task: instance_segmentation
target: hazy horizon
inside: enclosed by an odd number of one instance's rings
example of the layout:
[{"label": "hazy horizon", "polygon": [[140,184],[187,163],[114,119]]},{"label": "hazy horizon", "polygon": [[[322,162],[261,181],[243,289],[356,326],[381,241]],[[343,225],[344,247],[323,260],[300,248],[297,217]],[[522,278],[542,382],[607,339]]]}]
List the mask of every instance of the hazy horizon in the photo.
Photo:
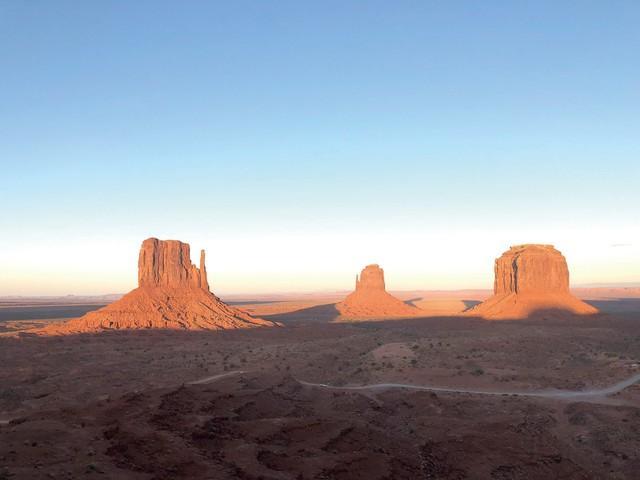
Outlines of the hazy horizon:
[{"label": "hazy horizon", "polygon": [[381,264],[390,290],[493,288],[493,260],[515,243],[550,243],[566,256],[573,284],[640,282],[640,61],[640,4],[630,1],[573,6],[569,3],[544,1],[533,4],[400,2],[247,3],[177,4],[170,2],[6,2],[0,6],[3,113],[0,117],[2,188],[0,195],[0,296],[120,293],[136,287],[138,247],[148,236],[189,242],[193,253],[205,247],[212,288],[217,295],[351,289],[355,275],[368,263]]},{"label": "hazy horizon", "polygon": [[[344,288],[346,289],[324,290],[294,291],[268,292],[228,292],[222,295],[222,299],[234,297],[245,297],[253,295],[259,296],[280,295],[322,295],[343,294],[351,291],[354,289]],[[1,295],[0,298],[52,298],[73,297],[82,298],[101,297],[122,296],[129,292],[125,291],[121,292],[92,293],[82,294],[78,294],[70,293],[58,295]],[[593,288],[597,289],[620,288],[640,288],[640,282],[629,282],[627,283],[595,284],[583,284],[571,285],[571,289],[588,289]],[[493,289],[488,287],[486,288],[470,288],[444,289],[440,290],[436,289],[388,290],[392,293],[394,292],[431,291],[435,292],[480,291],[485,291],[489,292]]]}]

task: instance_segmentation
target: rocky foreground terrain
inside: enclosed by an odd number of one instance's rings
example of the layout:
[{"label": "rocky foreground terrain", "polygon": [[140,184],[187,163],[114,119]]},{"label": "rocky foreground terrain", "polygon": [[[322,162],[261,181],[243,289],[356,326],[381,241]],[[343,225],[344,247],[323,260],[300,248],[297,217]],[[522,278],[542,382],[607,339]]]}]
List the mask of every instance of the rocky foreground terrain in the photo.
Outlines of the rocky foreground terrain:
[{"label": "rocky foreground terrain", "polygon": [[[526,397],[506,393],[556,390],[579,391],[605,387],[640,372],[640,324],[636,313],[531,321],[495,322],[463,317],[438,317],[377,322],[331,323],[323,304],[264,316],[275,305],[266,303],[251,306],[255,314],[282,323],[285,327],[218,331],[180,331],[152,330],[44,337],[0,337],[0,478],[20,479],[83,478],[159,479],[167,478],[238,479],[604,479],[635,479],[640,468],[640,386],[634,385],[608,396],[569,398]],[[305,382],[342,386],[387,383],[406,383],[492,392],[496,395],[381,388],[355,390],[309,386]]]}]

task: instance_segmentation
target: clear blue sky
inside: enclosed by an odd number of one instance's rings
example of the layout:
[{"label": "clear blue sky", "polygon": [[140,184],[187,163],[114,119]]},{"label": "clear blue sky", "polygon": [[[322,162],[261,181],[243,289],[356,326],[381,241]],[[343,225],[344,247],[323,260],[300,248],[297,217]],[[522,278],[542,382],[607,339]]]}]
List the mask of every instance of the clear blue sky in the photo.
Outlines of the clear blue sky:
[{"label": "clear blue sky", "polygon": [[[640,281],[640,3],[636,1],[457,1],[187,2],[135,1],[0,1],[0,158],[2,175],[0,197],[0,294],[95,293],[126,290],[135,285],[135,260],[139,243],[148,236],[182,239],[209,251],[209,269],[222,292],[347,288],[362,264],[377,261],[385,267],[390,284],[399,288],[491,286],[492,260],[511,244],[528,240],[554,243],[568,255],[577,282]],[[444,259],[463,256],[449,268]],[[104,253],[92,258],[91,245]]]}]

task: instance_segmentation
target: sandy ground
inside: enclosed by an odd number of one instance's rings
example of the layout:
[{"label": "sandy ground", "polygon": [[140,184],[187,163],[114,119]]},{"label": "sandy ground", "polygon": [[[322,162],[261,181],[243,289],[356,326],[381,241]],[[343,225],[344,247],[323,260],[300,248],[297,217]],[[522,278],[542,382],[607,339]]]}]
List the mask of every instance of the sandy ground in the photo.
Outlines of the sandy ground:
[{"label": "sandy ground", "polygon": [[[233,299],[254,312],[282,322],[285,327],[217,332],[137,331],[45,338],[4,334],[0,340],[0,479],[54,478],[377,479],[635,479],[640,468],[640,385],[635,384],[604,399],[523,397],[499,393],[556,390],[582,391],[606,387],[640,372],[640,297],[589,292],[608,312],[594,317],[543,321],[492,322],[443,314],[489,292],[403,293],[404,301],[431,303],[434,313],[424,318],[351,324],[335,323],[335,296],[267,299]],[[498,393],[494,395],[387,388],[353,390],[317,387],[304,382],[340,387],[388,383],[423,385]]]}]

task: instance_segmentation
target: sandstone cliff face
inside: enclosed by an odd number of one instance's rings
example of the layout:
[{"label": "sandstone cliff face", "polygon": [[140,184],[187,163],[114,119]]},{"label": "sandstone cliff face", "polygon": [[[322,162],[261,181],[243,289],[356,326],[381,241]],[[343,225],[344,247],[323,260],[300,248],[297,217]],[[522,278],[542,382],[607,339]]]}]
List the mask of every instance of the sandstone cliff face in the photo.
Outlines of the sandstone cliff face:
[{"label": "sandstone cliff face", "polygon": [[495,271],[494,294],[498,295],[510,293],[522,294],[531,293],[569,294],[569,272],[565,257],[551,245],[539,245],[532,244],[514,246],[495,261]]},{"label": "sandstone cliff face", "polygon": [[356,280],[355,291],[386,291],[383,269],[376,264],[372,264],[365,267],[361,272],[360,277],[356,276]]},{"label": "sandstone cliff face", "polygon": [[592,314],[598,312],[595,308],[571,295],[569,288],[569,271],[565,257],[551,245],[526,244],[512,247],[495,261],[494,295],[481,304],[470,310],[469,314],[482,316],[489,319],[515,319],[538,315],[556,317],[567,313],[574,314]]},{"label": "sandstone cliff face", "polygon": [[337,304],[336,307],[344,319],[366,319],[416,316],[422,313],[419,309],[400,300],[386,292],[383,269],[374,264],[365,267],[356,279],[355,291],[345,298],[345,300]]},{"label": "sandstone cliff face", "polygon": [[208,292],[208,285],[204,263],[204,250],[201,250],[200,269],[191,263],[190,248],[189,244],[174,240],[161,241],[155,238],[149,238],[143,242],[139,253],[138,272],[138,281],[139,287],[158,287],[163,286],[177,288],[182,287],[186,288],[193,287],[205,288]]},{"label": "sandstone cliff face", "polygon": [[143,242],[140,250],[138,266],[138,287],[117,301],[101,309],[91,312],[80,318],[49,326],[41,333],[50,334],[58,334],[92,332],[117,329],[129,329],[156,328],[198,330],[209,329],[230,329],[260,326],[274,326],[279,324],[252,316],[243,310],[227,305],[209,291],[205,262],[205,251],[201,251],[199,268],[191,263],[189,245],[180,241],[149,238]]}]

